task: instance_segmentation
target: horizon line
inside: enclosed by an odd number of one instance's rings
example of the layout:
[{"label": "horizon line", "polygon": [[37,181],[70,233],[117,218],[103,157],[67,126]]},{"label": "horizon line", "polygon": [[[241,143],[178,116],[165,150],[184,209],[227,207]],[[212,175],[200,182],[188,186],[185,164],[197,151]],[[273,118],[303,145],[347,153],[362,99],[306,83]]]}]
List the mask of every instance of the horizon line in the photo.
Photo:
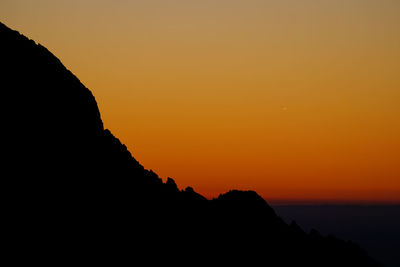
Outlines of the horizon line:
[{"label": "horizon line", "polygon": [[338,206],[336,205],[345,206],[400,206],[400,200],[391,200],[393,201],[387,200],[388,201],[380,200],[360,200],[338,199],[328,199],[330,200],[324,199],[273,199],[263,198],[269,205],[274,206],[284,206],[288,205],[292,206]]}]

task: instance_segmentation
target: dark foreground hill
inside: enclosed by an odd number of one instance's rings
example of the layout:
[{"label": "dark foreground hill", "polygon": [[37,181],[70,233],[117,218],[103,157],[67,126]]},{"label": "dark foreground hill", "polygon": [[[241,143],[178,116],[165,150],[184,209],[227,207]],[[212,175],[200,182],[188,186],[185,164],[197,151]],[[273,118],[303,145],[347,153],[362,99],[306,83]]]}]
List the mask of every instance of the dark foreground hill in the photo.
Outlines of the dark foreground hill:
[{"label": "dark foreground hill", "polygon": [[400,261],[399,253],[400,249],[400,205],[385,205],[380,204],[376,205],[297,205],[293,206],[289,205],[285,205],[275,206],[274,208],[281,218],[290,223],[294,218],[305,231],[315,228],[324,234],[332,234],[348,240],[353,240],[359,244],[373,257],[383,263],[388,267],[400,267]]},{"label": "dark foreground hill", "polygon": [[199,264],[216,265],[242,264],[248,266],[378,266],[358,245],[331,237],[323,237],[316,231],[307,234],[294,223],[287,225],[262,198],[252,191],[231,191],[212,200],[207,200],[189,188],[180,191],[171,178],[164,183],[156,174],[143,168],[131,155],[127,148],[103,126],[95,99],[89,90],[44,47],[0,23],[0,67],[3,114],[3,143],[2,194],[4,198],[3,220],[8,248],[15,253],[14,260],[39,260],[62,264],[66,261],[98,263],[107,260],[118,261],[123,260],[130,264],[151,265],[156,262],[178,265],[195,265]]}]

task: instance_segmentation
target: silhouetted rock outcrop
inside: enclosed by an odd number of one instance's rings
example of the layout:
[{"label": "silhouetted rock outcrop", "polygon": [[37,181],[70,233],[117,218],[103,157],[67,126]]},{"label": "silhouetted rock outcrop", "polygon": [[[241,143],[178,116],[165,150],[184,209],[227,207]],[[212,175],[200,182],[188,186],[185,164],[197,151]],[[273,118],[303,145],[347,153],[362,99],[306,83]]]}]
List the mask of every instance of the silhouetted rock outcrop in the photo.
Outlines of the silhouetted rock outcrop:
[{"label": "silhouetted rock outcrop", "polygon": [[9,247],[22,248],[20,256],[28,257],[28,253],[43,260],[54,256],[61,262],[82,257],[96,261],[102,261],[107,258],[135,263],[145,260],[147,265],[160,261],[166,264],[189,265],[201,263],[209,265],[224,264],[236,264],[274,266],[376,266],[375,262],[354,244],[323,236],[314,231],[309,234],[304,233],[296,224],[288,225],[281,220],[264,200],[253,191],[231,191],[209,201],[189,187],[181,191],[170,177],[165,184],[156,174],[143,168],[122,143],[103,127],[96,101],[91,92],[44,47],[0,23],[0,62],[1,84],[6,119],[2,130],[8,135],[3,141],[4,168],[2,178],[2,189],[5,200],[5,219],[9,236]]}]

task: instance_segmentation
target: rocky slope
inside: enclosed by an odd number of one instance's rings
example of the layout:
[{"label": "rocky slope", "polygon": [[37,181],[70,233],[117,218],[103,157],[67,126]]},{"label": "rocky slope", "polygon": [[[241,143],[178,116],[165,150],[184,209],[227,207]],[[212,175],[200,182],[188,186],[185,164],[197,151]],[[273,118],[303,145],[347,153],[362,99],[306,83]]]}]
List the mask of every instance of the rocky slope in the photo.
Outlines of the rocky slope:
[{"label": "rocky slope", "polygon": [[132,264],[145,260],[147,265],[161,262],[165,264],[186,265],[204,264],[221,265],[236,264],[274,266],[378,266],[358,245],[331,237],[323,237],[316,231],[307,234],[294,223],[288,225],[281,220],[270,206],[255,192],[233,190],[212,200],[206,199],[189,188],[181,191],[171,178],[164,182],[153,172],[146,170],[131,155],[127,148],[103,126],[96,101],[91,92],[47,49],[0,23],[0,68],[4,123],[3,127],[3,159],[2,191],[5,201],[4,217],[6,222],[9,247],[21,252],[15,259],[42,260],[53,258],[59,263],[84,258],[90,262],[102,262],[107,258],[113,261],[122,260]]}]

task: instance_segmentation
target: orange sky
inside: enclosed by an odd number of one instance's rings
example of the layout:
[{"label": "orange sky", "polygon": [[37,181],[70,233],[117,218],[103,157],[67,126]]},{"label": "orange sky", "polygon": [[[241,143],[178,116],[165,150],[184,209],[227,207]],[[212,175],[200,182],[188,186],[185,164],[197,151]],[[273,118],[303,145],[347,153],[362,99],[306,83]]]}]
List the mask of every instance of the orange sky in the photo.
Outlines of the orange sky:
[{"label": "orange sky", "polygon": [[42,44],[55,54],[96,96],[105,125],[126,144],[134,156],[148,169],[152,169],[164,179],[173,177],[181,189],[189,185],[209,198],[233,188],[254,189],[265,198],[275,203],[286,200],[328,202],[400,202],[400,1],[388,0],[282,0],[278,1],[246,0],[145,0],[141,1],[71,0],[1,0],[0,5],[0,21]]}]

